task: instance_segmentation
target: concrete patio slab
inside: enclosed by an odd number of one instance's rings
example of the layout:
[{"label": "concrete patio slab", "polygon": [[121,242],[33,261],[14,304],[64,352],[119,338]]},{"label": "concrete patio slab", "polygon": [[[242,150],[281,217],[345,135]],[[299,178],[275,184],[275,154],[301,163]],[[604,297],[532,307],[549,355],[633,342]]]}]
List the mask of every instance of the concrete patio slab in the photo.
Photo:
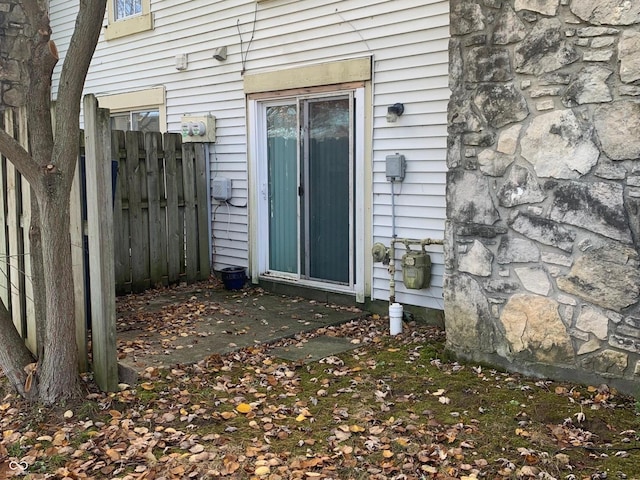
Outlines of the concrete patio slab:
[{"label": "concrete patio slab", "polygon": [[350,338],[333,337],[322,335],[309,339],[308,341],[294,345],[283,347],[278,347],[271,350],[271,354],[276,357],[295,362],[311,363],[333,355],[336,355],[359,347],[359,344],[354,344]]},{"label": "concrete patio slab", "polygon": [[[259,344],[267,344],[305,332],[340,324],[363,317],[366,313],[353,306],[338,305],[284,295],[271,294],[259,288],[247,287],[239,291],[228,291],[214,283],[204,283],[150,295],[140,295],[127,299],[119,299],[118,314],[118,340],[119,360],[124,366],[140,372],[149,367],[167,367],[175,365],[196,363],[214,354],[222,354]],[[313,359],[339,352],[348,347],[341,339],[328,339],[315,342],[296,354]],[[292,346],[291,355],[296,350]]]}]

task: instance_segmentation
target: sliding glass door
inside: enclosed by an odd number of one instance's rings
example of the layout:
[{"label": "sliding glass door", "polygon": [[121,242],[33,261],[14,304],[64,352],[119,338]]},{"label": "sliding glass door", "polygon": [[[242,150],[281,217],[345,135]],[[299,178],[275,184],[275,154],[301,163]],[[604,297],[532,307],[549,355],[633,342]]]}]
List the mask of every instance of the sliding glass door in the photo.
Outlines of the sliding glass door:
[{"label": "sliding glass door", "polygon": [[352,94],[297,98],[278,104],[264,104],[263,109],[266,139],[266,176],[268,208],[263,210],[268,216],[268,271],[272,274],[294,275],[304,279],[348,285],[353,284],[354,244],[354,102]]}]

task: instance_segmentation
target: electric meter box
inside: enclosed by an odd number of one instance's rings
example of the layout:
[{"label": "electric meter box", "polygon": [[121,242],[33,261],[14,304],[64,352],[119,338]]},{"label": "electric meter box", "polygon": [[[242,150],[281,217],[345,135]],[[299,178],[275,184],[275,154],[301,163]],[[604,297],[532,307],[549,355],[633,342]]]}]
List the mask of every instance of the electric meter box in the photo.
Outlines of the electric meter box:
[{"label": "electric meter box", "polygon": [[186,115],[182,117],[181,124],[181,133],[183,143],[191,143],[195,142],[212,143],[216,142],[216,120],[214,116],[210,115],[196,116]]},{"label": "electric meter box", "polygon": [[402,256],[402,268],[403,282],[406,288],[411,289],[422,289],[429,286],[431,274],[431,260],[429,255],[424,251],[411,251]]},{"label": "electric meter box", "polygon": [[212,195],[215,200],[220,201],[227,201],[231,199],[232,195],[232,184],[231,179],[223,177],[214,177],[212,184]]}]

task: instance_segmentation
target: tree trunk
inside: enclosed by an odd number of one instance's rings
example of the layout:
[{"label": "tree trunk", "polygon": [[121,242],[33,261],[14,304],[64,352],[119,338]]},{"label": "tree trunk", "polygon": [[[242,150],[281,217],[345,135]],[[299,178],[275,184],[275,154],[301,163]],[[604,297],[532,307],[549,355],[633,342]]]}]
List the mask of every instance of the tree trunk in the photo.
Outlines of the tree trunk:
[{"label": "tree trunk", "polygon": [[[19,0],[28,23],[24,31],[27,38],[24,48],[14,50],[21,55],[19,62],[27,65],[28,77],[26,98],[29,126],[29,152],[6,132],[0,130],[0,150],[15,166],[31,186],[39,205],[40,220],[31,233],[35,242],[40,242],[43,268],[38,272],[34,292],[41,295],[44,284],[44,309],[36,305],[36,315],[46,319],[44,330],[38,325],[38,398],[47,405],[79,394],[78,356],[75,338],[75,313],[70,234],[70,190],[78,155],[80,101],[87,72],[101,29],[107,0],[80,0],[76,24],[67,49],[67,56],[61,70],[57,98],[55,143],[52,128],[50,104],[52,74],[58,59],[58,51],[52,39],[47,8],[48,2],[44,0]],[[23,366],[32,363],[32,358],[14,327],[6,307],[0,308],[0,366],[18,392],[25,394],[24,384],[28,378]],[[26,62],[22,55],[25,49],[31,52]]]},{"label": "tree trunk", "polygon": [[0,331],[3,333],[0,336],[0,367],[7,377],[11,385],[23,396],[27,398],[33,397],[37,390],[33,389],[29,392],[24,391],[27,377],[24,367],[34,361],[22,338],[21,338],[12,321],[11,316],[3,302],[0,299]]},{"label": "tree trunk", "polygon": [[38,202],[35,194],[32,190],[31,195],[31,224],[29,230],[30,253],[31,259],[31,280],[33,292],[37,292],[33,298],[36,329],[36,358],[42,358],[45,334],[46,314],[46,298],[44,276],[44,270],[42,254],[42,238],[40,230],[40,218]]},{"label": "tree trunk", "polygon": [[[70,190],[64,186],[69,183],[61,180],[62,173],[52,172],[48,177],[50,184],[45,197],[40,200],[41,237],[48,239],[42,245],[47,316],[44,350],[38,373],[39,391],[39,399],[46,404],[50,404],[79,395],[80,389],[77,348],[74,335],[75,327],[75,308],[73,286],[70,231],[70,209],[69,204]],[[65,174],[73,175],[72,171]]]}]

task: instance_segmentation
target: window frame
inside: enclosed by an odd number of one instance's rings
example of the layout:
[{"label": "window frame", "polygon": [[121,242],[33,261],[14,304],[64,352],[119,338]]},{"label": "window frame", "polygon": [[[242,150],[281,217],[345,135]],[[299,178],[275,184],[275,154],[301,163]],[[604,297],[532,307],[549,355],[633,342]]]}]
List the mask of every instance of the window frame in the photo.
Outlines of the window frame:
[{"label": "window frame", "polygon": [[112,122],[112,130],[113,128],[113,122],[114,118],[127,118],[127,123],[130,128],[125,129],[127,130],[138,131],[142,131],[138,122],[136,122],[136,117],[142,114],[146,114],[153,113],[155,117],[155,123],[157,123],[158,129],[156,130],[147,130],[150,131],[160,131],[160,126],[159,122],[160,120],[159,109],[155,107],[149,107],[141,109],[134,109],[117,112],[118,111],[110,111],[110,115]]},{"label": "window frame", "polygon": [[167,122],[165,92],[165,86],[141,90],[122,93],[97,96],[98,101],[100,108],[108,108],[111,114],[126,113],[149,110],[158,110],[159,116],[159,130],[163,133],[167,132]]},{"label": "window frame", "polygon": [[116,0],[107,0],[108,22],[104,30],[104,37],[107,41],[145,31],[153,30],[153,18],[150,9],[151,0],[141,0],[142,13],[120,19],[116,19],[115,14]]},{"label": "window frame", "polygon": [[[113,0],[114,9],[113,9],[115,21],[119,21],[124,20],[142,14],[143,0]],[[118,17],[118,7],[121,2],[124,2],[124,6],[126,11],[126,5],[130,3],[135,6],[139,5],[140,11],[127,15],[123,15],[122,17]]]}]

